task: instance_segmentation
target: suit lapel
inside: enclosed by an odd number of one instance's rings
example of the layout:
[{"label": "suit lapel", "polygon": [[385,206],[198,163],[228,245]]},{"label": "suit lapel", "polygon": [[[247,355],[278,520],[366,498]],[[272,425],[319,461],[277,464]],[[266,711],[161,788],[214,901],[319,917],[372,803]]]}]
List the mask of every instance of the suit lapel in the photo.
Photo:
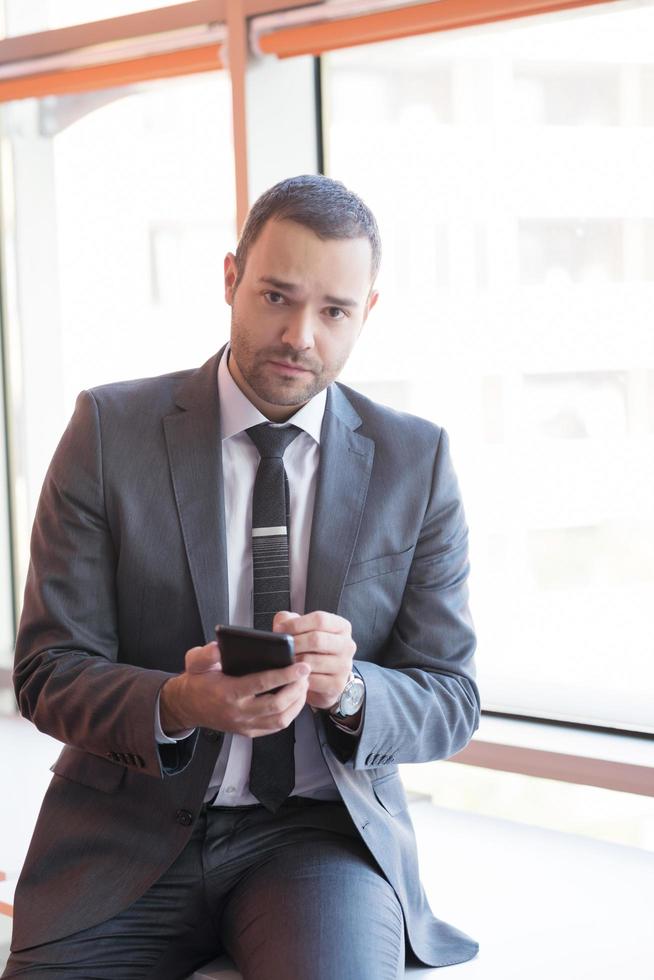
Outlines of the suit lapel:
[{"label": "suit lapel", "polygon": [[374,454],[374,441],[353,431],[361,425],[361,419],[336,383],[329,386],[321,434],[320,459],[309,553],[305,611],[321,610],[337,612],[341,594],[356,543],[367,494]]},{"label": "suit lapel", "polygon": [[228,577],[219,403],[217,387],[217,367],[224,348],[181,384],[175,400],[180,410],[164,418],[164,428],[173,487],[191,576],[202,623],[205,643],[215,639],[214,626],[218,623],[227,623],[229,619]]},{"label": "suit lapel", "polygon": [[[217,369],[224,347],[180,386],[176,399],[179,410],[163,419],[172,482],[189,566],[206,642],[214,640],[214,625],[229,622],[228,576],[219,401],[217,387]],[[365,504],[374,456],[374,441],[353,431],[361,425],[361,419],[338,385],[329,386],[321,433],[320,459],[309,553],[305,612],[320,609],[336,612],[356,542]]]}]

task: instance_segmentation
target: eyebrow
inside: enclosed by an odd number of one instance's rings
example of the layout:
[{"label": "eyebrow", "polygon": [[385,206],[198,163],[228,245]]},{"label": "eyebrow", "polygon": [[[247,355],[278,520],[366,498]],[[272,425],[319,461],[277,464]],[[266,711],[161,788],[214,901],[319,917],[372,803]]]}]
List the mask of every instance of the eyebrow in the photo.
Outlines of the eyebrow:
[{"label": "eyebrow", "polygon": [[[258,282],[265,283],[274,286],[275,288],[286,292],[293,293],[298,291],[298,286],[293,283],[286,282],[270,276],[260,276]],[[330,295],[323,295],[323,301],[336,306],[343,307],[355,308],[359,305],[355,300],[347,298],[341,298]]]}]

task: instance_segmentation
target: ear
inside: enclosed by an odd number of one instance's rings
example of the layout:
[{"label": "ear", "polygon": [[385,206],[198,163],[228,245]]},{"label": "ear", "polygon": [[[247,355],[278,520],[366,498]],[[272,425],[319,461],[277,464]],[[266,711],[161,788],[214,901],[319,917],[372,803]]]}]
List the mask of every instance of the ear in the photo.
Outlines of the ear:
[{"label": "ear", "polygon": [[367,302],[366,307],[364,312],[363,323],[366,320],[369,313],[375,305],[379,297],[379,291],[372,291]]},{"label": "ear", "polygon": [[224,263],[224,272],[225,300],[228,305],[232,306],[234,295],[234,289],[238,274],[236,263],[235,255],[230,252],[225,256]]}]

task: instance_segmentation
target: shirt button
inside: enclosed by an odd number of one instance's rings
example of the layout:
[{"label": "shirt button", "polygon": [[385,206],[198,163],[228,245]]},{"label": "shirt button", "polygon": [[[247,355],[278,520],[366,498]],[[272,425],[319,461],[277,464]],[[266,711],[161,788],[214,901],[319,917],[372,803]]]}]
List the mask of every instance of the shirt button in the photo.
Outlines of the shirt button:
[{"label": "shirt button", "polygon": [[179,809],[176,814],[176,820],[180,825],[185,826],[190,826],[193,821],[193,816],[192,812],[185,809]]},{"label": "shirt button", "polygon": [[236,792],[236,788],[234,786],[230,786],[226,788],[225,792],[228,794],[233,794]]}]

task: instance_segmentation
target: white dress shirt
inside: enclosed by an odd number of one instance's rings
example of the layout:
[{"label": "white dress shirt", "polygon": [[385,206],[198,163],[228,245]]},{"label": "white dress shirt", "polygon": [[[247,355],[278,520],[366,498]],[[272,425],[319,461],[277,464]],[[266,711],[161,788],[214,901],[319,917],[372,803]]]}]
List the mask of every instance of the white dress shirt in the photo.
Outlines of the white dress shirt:
[{"label": "white dress shirt", "polygon": [[[269,420],[243,395],[228,369],[229,346],[219,361],[218,372],[226,530],[230,625],[253,626],[253,570],[251,540],[253,486],[259,461],[259,453],[245,429]],[[282,425],[293,424],[302,430],[284,452],[284,465],[289,483],[291,526],[289,544],[290,586],[290,612],[304,613],[309,548],[320,454],[320,435],[327,394],[323,389]],[[295,785],[293,795],[338,800],[340,796],[320,750],[311,707],[305,706],[295,721]],[[209,801],[215,796],[214,805],[225,806],[259,803],[248,788],[253,739],[239,734],[227,734],[205,797]],[[161,743],[176,741],[166,737],[157,723],[157,738]]]}]

